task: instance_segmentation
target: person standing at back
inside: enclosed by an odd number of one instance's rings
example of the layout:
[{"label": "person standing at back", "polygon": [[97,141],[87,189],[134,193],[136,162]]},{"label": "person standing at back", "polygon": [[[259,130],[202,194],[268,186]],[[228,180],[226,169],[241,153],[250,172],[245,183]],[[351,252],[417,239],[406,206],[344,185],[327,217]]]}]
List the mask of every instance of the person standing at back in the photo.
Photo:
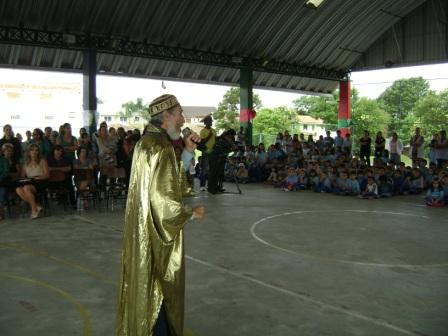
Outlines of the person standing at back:
[{"label": "person standing at back", "polygon": [[206,146],[202,152],[201,164],[200,187],[200,191],[205,191],[207,187],[205,187],[207,180],[209,172],[209,164],[210,155],[213,150],[215,144],[216,138],[216,131],[212,128],[213,122],[212,116],[208,114],[202,121],[206,126],[200,131],[201,143]]},{"label": "person standing at back", "polygon": [[420,132],[420,128],[418,126],[415,130],[415,134],[411,137],[410,142],[410,156],[412,160],[412,164],[413,168],[418,167],[419,161],[423,159],[424,157],[424,151],[423,153],[424,145],[424,139]]},{"label": "person standing at back", "polygon": [[441,130],[443,131],[440,131],[439,136],[435,145],[436,151],[436,158],[439,168],[443,168],[444,164],[444,163],[448,161],[448,141],[445,130]]},{"label": "person standing at back", "polygon": [[370,166],[371,146],[371,139],[369,135],[369,131],[368,130],[364,130],[364,134],[362,138],[360,140],[360,160],[366,163],[366,165]]},{"label": "person standing at back", "polygon": [[396,166],[400,164],[401,160],[401,156],[403,148],[403,145],[400,139],[398,139],[398,135],[396,132],[392,132],[392,137],[389,142],[390,163]]}]

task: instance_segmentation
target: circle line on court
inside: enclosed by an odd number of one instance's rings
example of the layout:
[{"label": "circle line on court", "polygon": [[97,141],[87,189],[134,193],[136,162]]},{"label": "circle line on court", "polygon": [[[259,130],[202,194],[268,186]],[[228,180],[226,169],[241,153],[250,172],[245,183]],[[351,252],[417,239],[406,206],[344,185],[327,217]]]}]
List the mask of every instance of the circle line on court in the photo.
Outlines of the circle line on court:
[{"label": "circle line on court", "polygon": [[420,268],[443,267],[447,267],[448,263],[434,264],[398,264],[376,263],[360,262],[341,259],[337,259],[327,258],[305,253],[298,252],[276,245],[265,240],[258,236],[256,232],[257,227],[262,223],[275,218],[298,214],[317,213],[333,213],[342,212],[363,213],[370,214],[368,213],[379,214],[392,215],[413,217],[422,218],[428,220],[429,216],[418,215],[398,212],[384,211],[362,210],[308,210],[296,211],[286,212],[265,217],[252,224],[250,231],[253,238],[262,244],[283,252],[313,259],[336,262],[347,264],[364,266],[392,268],[392,267],[407,268]]}]

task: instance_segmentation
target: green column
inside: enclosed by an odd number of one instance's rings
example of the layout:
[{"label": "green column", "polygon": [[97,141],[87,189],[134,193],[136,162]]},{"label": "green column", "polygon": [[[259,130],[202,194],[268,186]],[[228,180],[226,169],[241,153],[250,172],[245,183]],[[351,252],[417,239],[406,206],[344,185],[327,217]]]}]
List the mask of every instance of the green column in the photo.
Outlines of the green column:
[{"label": "green column", "polygon": [[252,145],[252,123],[248,111],[253,109],[253,74],[252,69],[248,68],[241,68],[240,71],[240,126],[244,128],[244,132],[246,140],[246,144]]}]

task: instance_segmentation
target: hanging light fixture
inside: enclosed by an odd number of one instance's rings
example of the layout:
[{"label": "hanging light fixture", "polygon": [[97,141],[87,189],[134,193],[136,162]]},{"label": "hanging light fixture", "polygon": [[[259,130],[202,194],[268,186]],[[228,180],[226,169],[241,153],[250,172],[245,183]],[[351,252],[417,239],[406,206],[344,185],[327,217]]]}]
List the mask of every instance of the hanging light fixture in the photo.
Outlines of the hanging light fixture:
[{"label": "hanging light fixture", "polygon": [[319,6],[321,5],[324,0],[308,0],[305,2],[305,6],[309,7],[310,8],[315,9]]}]

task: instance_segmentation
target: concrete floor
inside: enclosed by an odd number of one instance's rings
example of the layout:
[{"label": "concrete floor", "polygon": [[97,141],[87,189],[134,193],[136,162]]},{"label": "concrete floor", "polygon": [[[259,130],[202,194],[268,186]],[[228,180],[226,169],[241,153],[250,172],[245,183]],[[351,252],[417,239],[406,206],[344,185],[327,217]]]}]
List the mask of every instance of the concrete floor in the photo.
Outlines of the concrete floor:
[{"label": "concrete floor", "polygon": [[[366,200],[307,192],[289,193],[263,185],[243,185],[243,195],[227,194],[209,197],[204,192],[188,202],[206,204],[207,217],[203,222],[188,222],[186,231],[187,273],[186,304],[186,320],[187,334],[199,336],[262,335],[337,335],[395,335],[448,336],[448,208],[432,209],[424,207],[421,197],[401,197],[385,200]],[[0,336],[55,335],[113,335],[122,237],[123,212],[118,210],[112,213],[85,212],[80,215],[55,215],[32,221],[24,218],[0,222]]]}]

